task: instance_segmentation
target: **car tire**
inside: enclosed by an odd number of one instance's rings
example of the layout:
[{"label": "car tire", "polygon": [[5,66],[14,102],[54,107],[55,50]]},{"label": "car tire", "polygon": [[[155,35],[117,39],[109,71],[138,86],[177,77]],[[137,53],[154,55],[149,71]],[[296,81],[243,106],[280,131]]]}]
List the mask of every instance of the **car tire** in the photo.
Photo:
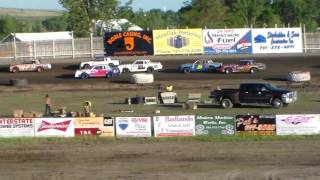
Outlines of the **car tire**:
[{"label": "car tire", "polygon": [[35,70],[38,72],[42,72],[43,70],[43,68],[39,67]]},{"label": "car tire", "polygon": [[258,70],[257,68],[251,68],[250,71],[251,74],[255,74]]},{"label": "car tire", "polygon": [[20,70],[16,67],[14,67],[11,72],[14,73],[18,72]]},{"label": "car tire", "polygon": [[91,66],[88,64],[86,64],[82,67],[85,69],[90,69]]},{"label": "car tire", "polygon": [[272,100],[271,104],[273,108],[275,108],[279,109],[283,107],[283,102],[280,100],[282,99],[276,98]]},{"label": "car tire", "polygon": [[129,73],[130,72],[129,69],[125,68],[122,70],[122,73]]},{"label": "car tire", "polygon": [[86,73],[83,73],[80,75],[80,79],[86,79],[90,76]]},{"label": "car tire", "polygon": [[190,73],[190,69],[188,68],[184,68],[183,71],[185,73]]},{"label": "car tire", "polygon": [[232,69],[230,68],[226,68],[225,70],[225,74],[231,74],[232,73]]},{"label": "car tire", "polygon": [[147,72],[152,73],[154,70],[154,68],[152,67],[148,67],[147,70]]},{"label": "car tire", "polygon": [[228,98],[223,98],[225,99],[222,99],[221,103],[221,107],[225,109],[232,108],[233,106],[233,105],[232,101]]}]

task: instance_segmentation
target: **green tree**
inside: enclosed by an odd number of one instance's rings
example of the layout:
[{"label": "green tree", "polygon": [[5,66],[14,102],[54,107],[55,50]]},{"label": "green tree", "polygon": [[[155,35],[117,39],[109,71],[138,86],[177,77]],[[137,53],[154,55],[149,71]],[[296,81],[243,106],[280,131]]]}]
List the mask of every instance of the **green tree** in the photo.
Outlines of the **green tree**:
[{"label": "green tree", "polygon": [[46,19],[43,21],[42,22],[43,27],[48,31],[66,31],[68,28],[68,24],[66,16],[56,16],[58,17],[53,17]]},{"label": "green tree", "polygon": [[18,20],[10,16],[5,16],[0,18],[0,37],[1,39],[11,33],[17,32],[19,31],[18,28],[19,27],[18,22],[19,24]]}]

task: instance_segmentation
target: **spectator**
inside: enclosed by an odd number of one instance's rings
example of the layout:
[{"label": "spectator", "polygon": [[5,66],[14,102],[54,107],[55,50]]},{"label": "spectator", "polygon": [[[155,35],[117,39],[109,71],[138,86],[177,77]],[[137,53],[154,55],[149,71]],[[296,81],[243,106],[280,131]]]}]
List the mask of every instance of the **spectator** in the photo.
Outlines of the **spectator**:
[{"label": "spectator", "polygon": [[51,99],[48,94],[46,94],[44,99],[45,103],[45,114],[44,115],[48,117],[49,116],[51,116],[51,110],[52,104],[51,103]]}]

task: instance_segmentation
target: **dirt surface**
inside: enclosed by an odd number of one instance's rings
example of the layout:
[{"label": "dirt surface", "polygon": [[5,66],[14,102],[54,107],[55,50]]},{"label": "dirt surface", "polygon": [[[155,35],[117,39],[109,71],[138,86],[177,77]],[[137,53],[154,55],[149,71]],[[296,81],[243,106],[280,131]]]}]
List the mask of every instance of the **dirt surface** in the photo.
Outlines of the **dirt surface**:
[{"label": "dirt surface", "polygon": [[199,142],[195,141],[159,142],[155,140],[153,141],[133,142],[106,142],[95,143],[92,141],[67,143],[67,144],[55,142],[33,145],[21,145],[1,146],[0,168],[1,180],[23,179],[24,180],[72,180],[79,179],[83,180],[102,179],[162,179],[171,180],[184,179],[197,179],[234,180],[255,179],[278,180],[286,179],[295,180],[305,179],[310,180],[315,180],[320,179],[320,144],[314,140],[298,141],[268,141],[258,142],[254,141],[230,142]]}]

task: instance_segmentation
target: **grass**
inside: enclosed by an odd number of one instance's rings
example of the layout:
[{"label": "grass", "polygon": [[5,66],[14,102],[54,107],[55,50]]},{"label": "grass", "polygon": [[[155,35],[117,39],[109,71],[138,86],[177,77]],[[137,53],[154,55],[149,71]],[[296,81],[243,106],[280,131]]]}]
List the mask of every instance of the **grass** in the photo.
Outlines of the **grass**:
[{"label": "grass", "polygon": [[[192,115],[196,114],[211,115],[226,115],[251,114],[264,114],[268,115],[277,114],[302,114],[319,113],[320,101],[320,92],[299,92],[298,96],[298,101],[286,108],[278,109],[274,109],[270,107],[244,107],[228,109],[222,109],[215,105],[200,105],[197,110],[188,110],[182,109],[181,104],[171,105],[128,105],[124,103],[126,97],[133,97],[137,95],[150,96],[157,96],[156,90],[117,91],[93,91],[90,90],[86,91],[38,91],[16,92],[0,92],[0,116],[11,117],[13,109],[22,109],[26,112],[36,111],[37,112],[44,112],[44,104],[43,99],[45,94],[50,94],[52,101],[54,111],[61,107],[66,107],[68,111],[79,112],[83,112],[82,106],[84,102],[88,100],[92,102],[94,111],[96,115],[113,116],[142,116],[165,115]],[[192,93],[192,90],[176,91],[178,94],[178,101],[182,102],[186,101],[188,93]],[[203,100],[208,100],[209,91],[201,91]],[[133,110],[133,113],[125,113],[120,111],[123,110]],[[154,114],[155,110],[160,110],[161,114]]]}]

